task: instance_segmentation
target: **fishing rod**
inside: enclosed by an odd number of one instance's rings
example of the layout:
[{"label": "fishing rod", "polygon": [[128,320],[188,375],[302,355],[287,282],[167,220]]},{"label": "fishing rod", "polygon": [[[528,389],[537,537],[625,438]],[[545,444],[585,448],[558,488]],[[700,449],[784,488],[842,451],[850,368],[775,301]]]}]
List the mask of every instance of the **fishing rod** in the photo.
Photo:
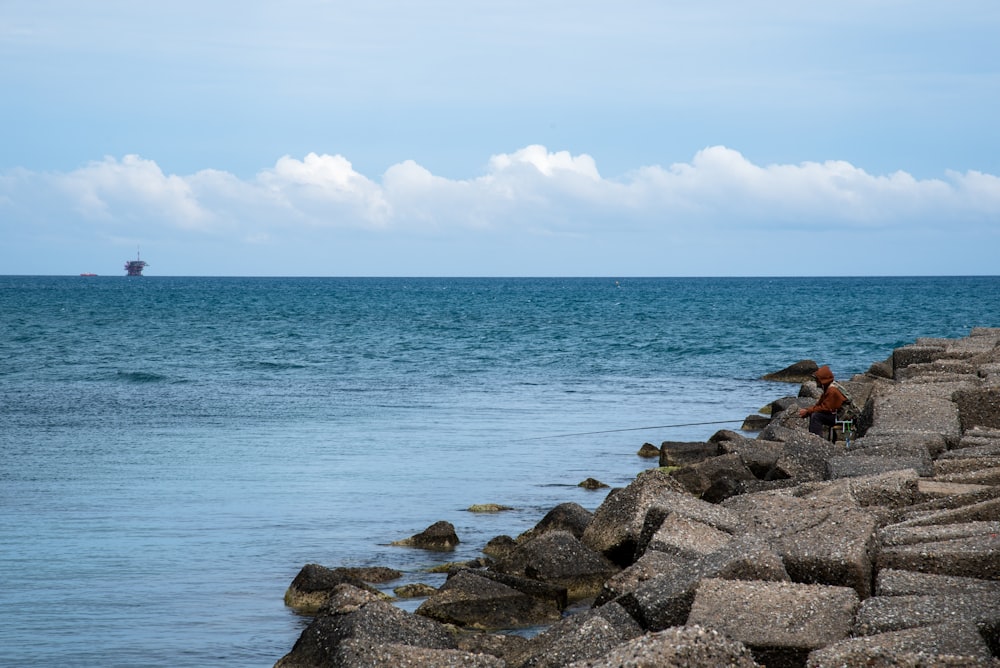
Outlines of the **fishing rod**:
[{"label": "fishing rod", "polygon": [[667,425],[606,430],[552,435],[518,439],[513,440],[512,442],[518,442],[538,440],[553,438],[561,438],[577,436],[603,434],[646,430],[708,425],[729,424],[745,421],[742,419],[730,420],[703,422],[684,423]]}]

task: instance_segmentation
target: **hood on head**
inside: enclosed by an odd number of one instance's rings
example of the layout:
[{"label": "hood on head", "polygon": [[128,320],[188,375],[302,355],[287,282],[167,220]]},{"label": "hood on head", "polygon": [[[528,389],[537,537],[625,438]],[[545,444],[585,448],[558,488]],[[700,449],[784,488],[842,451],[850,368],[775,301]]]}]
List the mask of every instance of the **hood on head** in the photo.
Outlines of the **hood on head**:
[{"label": "hood on head", "polygon": [[828,365],[823,365],[816,370],[813,375],[821,385],[825,385],[834,381],[834,374]]}]

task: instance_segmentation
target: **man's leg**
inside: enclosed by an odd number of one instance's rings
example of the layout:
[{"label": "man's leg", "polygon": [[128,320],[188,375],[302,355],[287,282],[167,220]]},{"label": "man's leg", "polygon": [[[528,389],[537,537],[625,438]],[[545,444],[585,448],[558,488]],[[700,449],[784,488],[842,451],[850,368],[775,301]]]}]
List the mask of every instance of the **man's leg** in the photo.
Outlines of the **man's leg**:
[{"label": "man's leg", "polygon": [[814,434],[821,436],[823,436],[823,426],[831,427],[835,424],[836,416],[834,413],[822,412],[815,412],[810,414],[809,431]]}]

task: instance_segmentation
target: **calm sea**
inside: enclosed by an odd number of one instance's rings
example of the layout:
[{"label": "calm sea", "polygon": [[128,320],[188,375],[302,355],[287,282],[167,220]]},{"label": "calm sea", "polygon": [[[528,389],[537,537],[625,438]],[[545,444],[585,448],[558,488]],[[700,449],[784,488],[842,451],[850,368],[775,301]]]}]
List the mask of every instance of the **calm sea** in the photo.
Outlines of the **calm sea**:
[{"label": "calm sea", "polygon": [[[831,365],[841,378],[857,373],[918,337],[962,337],[974,326],[1000,326],[1000,278],[634,279],[384,279],[174,278],[152,277],[0,277],[0,662],[20,666],[269,666],[290,649],[307,621],[283,607],[283,592],[303,564],[395,566],[407,574],[397,583],[442,581],[423,570],[445,561],[474,558],[490,537],[524,532],[560,501],[574,501],[593,510],[606,495],[576,487],[587,476],[620,486],[654,463],[634,455],[643,442],[704,439],[797,388],[760,381],[759,376],[807,357]],[[455,553],[443,555],[388,546],[440,520],[452,521],[463,543]],[[464,510],[477,503],[502,503],[516,510],[491,516]]]}]

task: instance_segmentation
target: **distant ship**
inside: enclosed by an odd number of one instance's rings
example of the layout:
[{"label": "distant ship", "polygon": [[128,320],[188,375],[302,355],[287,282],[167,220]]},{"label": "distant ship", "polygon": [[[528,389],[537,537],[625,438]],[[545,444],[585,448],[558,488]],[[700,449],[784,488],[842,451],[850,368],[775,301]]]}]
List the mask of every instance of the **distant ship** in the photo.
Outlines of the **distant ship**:
[{"label": "distant ship", "polygon": [[146,262],[139,259],[139,254],[137,250],[137,258],[134,260],[127,261],[124,266],[128,276],[142,276],[143,269],[147,266]]},{"label": "distant ship", "polygon": [[85,272],[87,273],[81,273],[80,276],[83,277],[93,277],[99,275],[95,273]]}]

